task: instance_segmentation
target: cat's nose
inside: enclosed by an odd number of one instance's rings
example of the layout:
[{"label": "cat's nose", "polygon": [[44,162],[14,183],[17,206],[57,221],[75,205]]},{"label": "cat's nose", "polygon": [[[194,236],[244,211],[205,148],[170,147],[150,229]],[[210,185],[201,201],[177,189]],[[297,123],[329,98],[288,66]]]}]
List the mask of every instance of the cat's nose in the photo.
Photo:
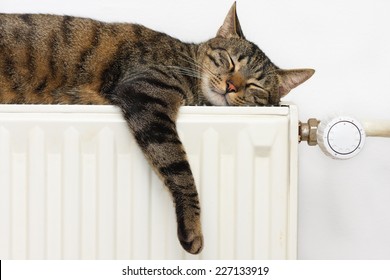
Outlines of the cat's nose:
[{"label": "cat's nose", "polygon": [[226,83],[226,93],[233,92],[237,92],[237,88],[231,80],[228,80]]}]

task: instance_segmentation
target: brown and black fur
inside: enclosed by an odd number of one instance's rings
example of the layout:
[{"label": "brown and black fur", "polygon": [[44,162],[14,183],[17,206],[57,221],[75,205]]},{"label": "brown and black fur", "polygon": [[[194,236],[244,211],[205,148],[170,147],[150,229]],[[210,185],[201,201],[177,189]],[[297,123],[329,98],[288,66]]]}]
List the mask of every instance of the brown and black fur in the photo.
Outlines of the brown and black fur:
[{"label": "brown and black fur", "polygon": [[0,103],[16,104],[113,104],[120,107],[131,131],[146,157],[171,193],[175,204],[179,239],[184,249],[193,254],[199,253],[203,247],[198,194],[184,148],[178,136],[175,123],[179,107],[183,105],[276,105],[287,92],[310,77],[314,73],[311,69],[291,70],[282,70],[275,66],[256,45],[246,40],[243,34],[233,5],[216,37],[201,44],[188,44],[166,35],[135,24],[105,23],[89,19],[54,15],[0,14]]}]

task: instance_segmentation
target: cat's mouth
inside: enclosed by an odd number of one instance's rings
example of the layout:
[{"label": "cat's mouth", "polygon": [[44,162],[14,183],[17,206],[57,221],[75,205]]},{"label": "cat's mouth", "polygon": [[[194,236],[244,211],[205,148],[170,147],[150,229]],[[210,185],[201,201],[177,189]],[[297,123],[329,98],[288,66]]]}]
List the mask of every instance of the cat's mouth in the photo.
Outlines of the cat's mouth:
[{"label": "cat's mouth", "polygon": [[227,86],[226,90],[218,89],[214,89],[215,94],[216,94],[221,97],[221,100],[223,97],[224,104],[221,105],[237,106],[244,105],[246,104],[245,100],[238,96],[235,91],[230,90],[229,86],[228,88]]},{"label": "cat's mouth", "polygon": [[225,89],[216,85],[214,85],[207,80],[203,80],[202,86],[203,94],[210,103],[215,106],[240,106],[247,105],[247,101],[243,98],[239,96],[236,92],[237,89],[232,87],[228,82]]},{"label": "cat's mouth", "polygon": [[246,104],[245,100],[237,96],[238,95],[230,92],[229,92],[225,94],[225,98],[227,102],[230,106],[241,106]]},{"label": "cat's mouth", "polygon": [[208,87],[204,92],[204,94],[207,99],[212,105],[219,106],[240,106],[247,105],[247,101],[240,97],[236,93],[229,90],[224,90],[216,88]]},{"label": "cat's mouth", "polygon": [[213,90],[210,90],[209,98],[208,99],[213,105],[222,106],[230,105],[227,98],[227,94],[224,92],[217,91]]},{"label": "cat's mouth", "polygon": [[208,79],[204,79],[202,83],[202,90],[203,94],[205,97],[212,105],[217,106],[225,106],[230,105],[226,97],[226,91],[223,89],[218,88],[209,83]]}]

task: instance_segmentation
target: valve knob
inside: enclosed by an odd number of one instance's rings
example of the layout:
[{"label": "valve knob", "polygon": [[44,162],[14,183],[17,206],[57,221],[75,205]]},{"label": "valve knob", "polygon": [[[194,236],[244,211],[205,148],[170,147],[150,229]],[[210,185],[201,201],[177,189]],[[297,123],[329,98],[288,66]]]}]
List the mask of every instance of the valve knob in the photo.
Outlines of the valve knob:
[{"label": "valve knob", "polygon": [[366,135],[362,124],[354,118],[347,116],[338,116],[340,117],[331,118],[321,121],[318,127],[317,134],[317,140],[318,144],[324,153],[329,156],[336,159],[348,159],[357,155],[361,150],[364,144]]}]

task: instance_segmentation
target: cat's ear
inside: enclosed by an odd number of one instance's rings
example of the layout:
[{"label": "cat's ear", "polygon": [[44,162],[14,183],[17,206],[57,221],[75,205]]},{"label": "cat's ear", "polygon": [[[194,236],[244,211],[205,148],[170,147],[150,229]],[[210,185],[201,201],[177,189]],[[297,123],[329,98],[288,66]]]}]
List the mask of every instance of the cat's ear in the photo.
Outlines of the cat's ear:
[{"label": "cat's ear", "polygon": [[236,2],[234,2],[224,21],[223,25],[220,27],[217,33],[217,37],[230,38],[240,38],[245,39],[243,32],[242,32],[240,24],[237,16],[236,9]]},{"label": "cat's ear", "polygon": [[315,70],[311,69],[298,69],[286,70],[278,69],[277,72],[279,79],[279,94],[281,98],[288,94],[291,90],[301,84],[307,80],[314,74]]}]

